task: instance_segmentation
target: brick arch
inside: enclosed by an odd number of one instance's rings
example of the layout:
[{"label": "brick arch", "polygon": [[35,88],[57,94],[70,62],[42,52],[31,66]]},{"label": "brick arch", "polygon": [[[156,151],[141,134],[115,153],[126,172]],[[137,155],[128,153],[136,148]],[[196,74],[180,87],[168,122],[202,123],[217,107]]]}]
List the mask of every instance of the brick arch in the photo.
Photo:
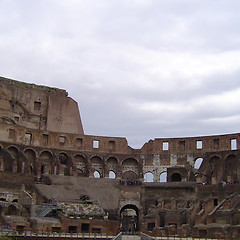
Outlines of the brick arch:
[{"label": "brick arch", "polygon": [[72,174],[72,162],[70,156],[64,151],[60,151],[58,154],[57,161],[58,159],[58,173],[62,175],[69,176],[73,175]]},{"label": "brick arch", "polygon": [[134,158],[128,158],[124,160],[123,159],[122,166],[122,176],[124,176],[124,173],[129,172],[134,172],[137,176],[138,178],[139,174],[139,166],[138,161]]},{"label": "brick arch", "polygon": [[106,175],[109,175],[110,171],[114,172],[117,176],[118,169],[119,167],[119,162],[117,158],[112,156],[108,158],[106,162]]},{"label": "brick arch", "polygon": [[132,162],[134,164],[138,165],[139,163],[137,159],[133,157],[129,157],[124,159],[123,158],[121,165],[123,165],[127,163]]},{"label": "brick arch", "polygon": [[58,160],[59,164],[66,165],[70,165],[71,161],[70,162],[70,157],[69,156],[66,152],[62,151],[58,153]]},{"label": "brick arch", "polygon": [[125,171],[122,175],[122,179],[133,181],[137,179],[138,177],[138,175],[133,171]]},{"label": "brick arch", "polygon": [[[138,231],[139,227],[139,222],[140,208],[135,204],[126,204],[120,208],[120,218],[121,224],[123,228],[123,231],[129,231],[135,230],[133,231]],[[130,214],[128,217],[128,212],[129,210],[133,210],[131,212],[135,211],[134,215]],[[131,218],[131,221],[129,221],[129,218]]]},{"label": "brick arch", "polygon": [[239,162],[239,161],[236,155],[234,154],[228,154],[225,158],[225,164],[224,168],[225,168],[224,174],[225,172],[224,180],[228,182],[239,183],[240,179],[240,177],[238,173],[240,171]]},{"label": "brick arch", "polygon": [[118,158],[114,156],[110,156],[109,158],[108,156],[106,163],[109,164],[110,163],[115,164],[119,164],[119,162]]},{"label": "brick arch", "polygon": [[23,152],[24,158],[25,156],[25,161],[24,172],[26,172],[32,174],[36,174],[37,170],[36,161],[36,153],[34,149],[30,148],[26,148]]},{"label": "brick arch", "polygon": [[11,145],[6,148],[5,153],[3,158],[4,166],[4,170],[8,172],[21,172],[20,168],[19,155],[19,148],[13,145]]},{"label": "brick arch", "polygon": [[172,183],[173,182],[181,182],[183,177],[182,178],[182,174],[180,172],[176,171],[175,171],[171,174],[170,178]]},{"label": "brick arch", "polygon": [[94,157],[93,155],[90,159],[91,167],[91,174],[93,177],[93,173],[96,171],[98,171],[101,177],[104,177],[104,163],[102,158],[96,155]]},{"label": "brick arch", "polygon": [[74,165],[75,169],[74,172],[75,170],[74,174],[77,176],[86,176],[86,178],[89,174],[88,164],[86,156],[85,156],[82,154],[75,154],[73,158]]},{"label": "brick arch", "polygon": [[218,155],[213,155],[208,159],[208,163],[209,167],[207,174],[209,176],[211,184],[216,184],[223,180],[223,159]]},{"label": "brick arch", "polygon": [[47,174],[52,173],[53,154],[52,153],[52,152],[47,150],[43,150],[39,155],[38,162],[38,170],[40,173],[41,174]]}]

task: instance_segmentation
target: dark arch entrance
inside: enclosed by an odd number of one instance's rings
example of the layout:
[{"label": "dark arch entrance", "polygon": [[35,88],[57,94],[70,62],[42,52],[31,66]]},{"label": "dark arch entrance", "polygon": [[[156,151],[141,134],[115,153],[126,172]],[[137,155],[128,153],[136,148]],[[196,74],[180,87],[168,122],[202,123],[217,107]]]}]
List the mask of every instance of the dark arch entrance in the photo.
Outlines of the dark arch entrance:
[{"label": "dark arch entrance", "polygon": [[173,173],[171,177],[171,181],[174,182],[180,182],[182,179],[181,175],[178,173]]},{"label": "dark arch entrance", "polygon": [[138,231],[139,227],[139,210],[136,206],[132,204],[128,204],[128,205],[123,206],[120,212],[120,226],[124,232],[129,232]]}]

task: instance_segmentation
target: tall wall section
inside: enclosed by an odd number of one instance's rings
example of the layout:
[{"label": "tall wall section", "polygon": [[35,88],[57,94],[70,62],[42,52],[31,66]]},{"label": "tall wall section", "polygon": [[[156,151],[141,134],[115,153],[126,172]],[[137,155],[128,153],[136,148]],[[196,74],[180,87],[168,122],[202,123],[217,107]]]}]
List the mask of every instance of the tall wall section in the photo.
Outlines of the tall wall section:
[{"label": "tall wall section", "polygon": [[26,128],[44,130],[59,132],[74,133],[83,134],[83,130],[79,112],[77,103],[74,100],[67,96],[67,92],[64,90],[31,84],[21,82],[1,77],[0,78],[0,121],[26,127]]}]

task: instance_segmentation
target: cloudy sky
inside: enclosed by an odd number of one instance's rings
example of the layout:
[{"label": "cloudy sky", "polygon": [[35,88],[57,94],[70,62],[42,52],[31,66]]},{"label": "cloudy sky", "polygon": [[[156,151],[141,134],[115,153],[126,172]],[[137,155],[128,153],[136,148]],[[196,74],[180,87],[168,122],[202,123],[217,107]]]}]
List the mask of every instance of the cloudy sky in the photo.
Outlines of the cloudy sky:
[{"label": "cloudy sky", "polygon": [[6,77],[22,81],[66,89],[71,97],[78,101],[85,133],[89,135],[118,136],[127,137],[130,147],[139,148],[147,141],[159,137],[180,137],[231,133],[240,131],[240,0],[34,0],[0,0],[0,75]]}]

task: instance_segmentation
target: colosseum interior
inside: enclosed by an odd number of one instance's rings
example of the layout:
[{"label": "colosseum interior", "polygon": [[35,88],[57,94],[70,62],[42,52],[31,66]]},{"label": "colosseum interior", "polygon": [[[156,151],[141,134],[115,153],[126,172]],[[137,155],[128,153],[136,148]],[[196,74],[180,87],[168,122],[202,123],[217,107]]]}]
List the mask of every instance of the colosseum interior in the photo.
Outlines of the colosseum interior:
[{"label": "colosseum interior", "polygon": [[0,82],[0,226],[12,228],[15,232],[84,233],[103,233],[115,236],[120,230],[126,232],[142,232],[151,236],[216,237],[231,236],[240,237],[240,153],[239,149],[240,133],[222,135],[179,138],[156,138],[145,143],[141,149],[134,149],[129,146],[126,138],[96,136],[84,134],[77,102],[67,95],[65,90],[21,82],[1,77]]}]

